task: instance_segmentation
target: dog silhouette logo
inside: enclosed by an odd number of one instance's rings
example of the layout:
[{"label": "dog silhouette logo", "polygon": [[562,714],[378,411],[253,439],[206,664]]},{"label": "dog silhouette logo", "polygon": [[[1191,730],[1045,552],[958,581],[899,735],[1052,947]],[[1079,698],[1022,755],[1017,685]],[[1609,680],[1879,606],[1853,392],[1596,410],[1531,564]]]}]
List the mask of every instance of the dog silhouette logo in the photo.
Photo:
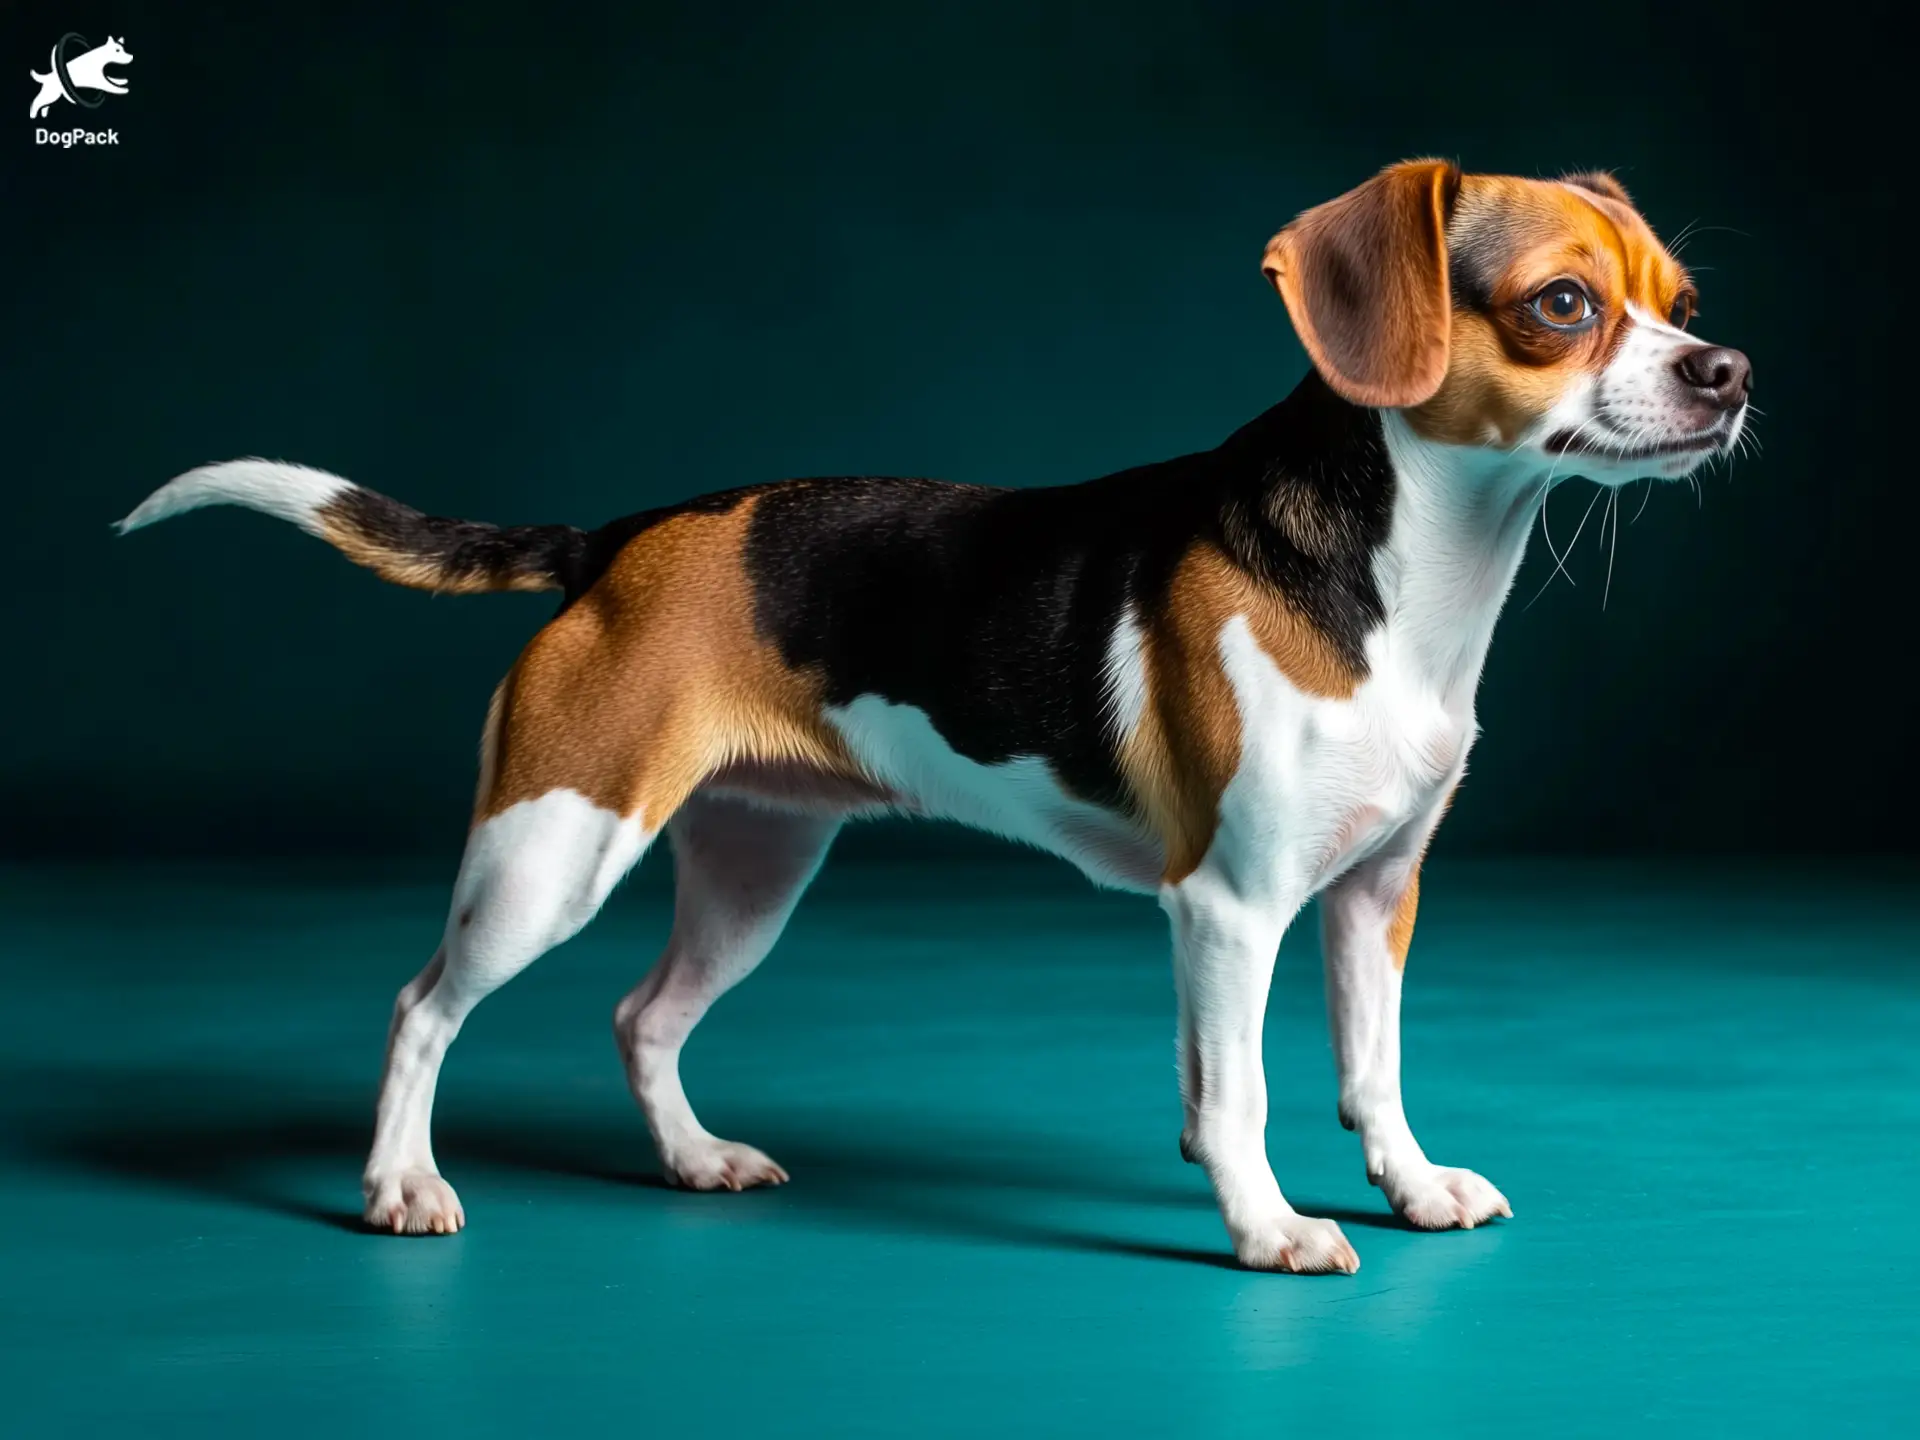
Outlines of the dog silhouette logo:
[{"label": "dog silhouette logo", "polygon": [[87,109],[97,108],[103,102],[103,95],[86,93],[125,94],[128,88],[126,80],[108,75],[106,67],[130,63],[133,58],[119,39],[109,36],[106,44],[89,48],[87,39],[70,31],[51,47],[49,73],[30,72],[30,77],[41,86],[30,108],[30,118],[42,118],[58,101],[67,100]]}]

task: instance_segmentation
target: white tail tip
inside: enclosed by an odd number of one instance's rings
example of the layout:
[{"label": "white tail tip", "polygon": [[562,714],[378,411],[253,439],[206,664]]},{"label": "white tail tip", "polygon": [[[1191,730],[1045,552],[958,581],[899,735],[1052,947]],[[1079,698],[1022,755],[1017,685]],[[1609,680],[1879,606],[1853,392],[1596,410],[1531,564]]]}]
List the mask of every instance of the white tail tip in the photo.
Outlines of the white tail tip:
[{"label": "white tail tip", "polygon": [[316,512],[344,491],[354,488],[351,482],[327,472],[298,465],[256,458],[248,458],[194,468],[165,484],[113,527],[123,535],[184,512],[216,504],[235,504],[289,521],[308,533],[325,538]]}]

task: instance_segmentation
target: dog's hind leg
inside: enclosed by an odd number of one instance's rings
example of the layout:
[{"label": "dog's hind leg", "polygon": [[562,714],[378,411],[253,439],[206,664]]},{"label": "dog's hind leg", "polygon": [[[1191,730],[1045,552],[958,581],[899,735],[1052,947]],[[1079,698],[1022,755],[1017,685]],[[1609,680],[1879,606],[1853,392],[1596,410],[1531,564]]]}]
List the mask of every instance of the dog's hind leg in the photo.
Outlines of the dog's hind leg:
[{"label": "dog's hind leg", "polygon": [[736,1189],[787,1180],[786,1171],[759,1150],[713,1136],[698,1121],[682,1088],[678,1060],[689,1034],[714,1002],[758,967],[778,939],[798,899],[817,870],[840,824],[838,818],[759,807],[740,800],[699,793],[680,810],[669,826],[676,867],[675,921],[668,947],[650,974],[621,1001],[615,1012],[615,1032],[634,1095],[640,1105],[669,1180],[690,1189]]},{"label": "dog's hind leg", "polygon": [[556,790],[488,817],[472,831],[460,871],[443,941],[433,961],[400,994],[395,1009],[378,1107],[375,1137],[364,1175],[365,1217],[370,1226],[396,1233],[453,1233],[464,1225],[464,1213],[452,1188],[439,1174],[432,1151],[430,1125],[437,1078],[447,1048],[478,1001],[585,925],[651,839],[638,814],[624,818],[569,790]]},{"label": "dog's hind leg", "polygon": [[[459,1229],[463,1212],[434,1165],[429,1134],[435,1079],[448,1045],[477,1001],[588,922],[615,883],[709,778],[731,762],[775,759],[813,773],[853,774],[836,734],[820,716],[818,686],[759,640],[741,556],[751,505],[744,501],[729,513],[676,516],[629,540],[599,581],[534,636],[498,694],[485,733],[475,819],[439,957],[400,995],[365,1184],[368,1220],[381,1228],[417,1232]],[[700,1012],[763,956],[831,833],[831,820],[793,821],[765,812],[733,816],[724,803],[703,801],[675,831],[681,866],[682,920],[667,959],[630,1005],[639,1042],[629,1068],[676,1172],[691,1183],[728,1183],[717,1142],[693,1121],[676,1077],[678,1047]],[[725,862],[684,858],[725,854]]]}]

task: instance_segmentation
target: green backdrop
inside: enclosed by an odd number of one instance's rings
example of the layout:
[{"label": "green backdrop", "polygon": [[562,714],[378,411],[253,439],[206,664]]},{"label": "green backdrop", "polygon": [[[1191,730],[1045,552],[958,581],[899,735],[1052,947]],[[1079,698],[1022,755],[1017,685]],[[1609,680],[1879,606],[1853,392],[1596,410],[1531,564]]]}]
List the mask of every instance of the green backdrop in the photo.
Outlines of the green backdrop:
[{"label": "green backdrop", "polygon": [[[1030,5],[187,7],[126,3],[8,11],[6,55],[34,55],[64,28],[126,39],[132,92],[83,118],[119,131],[117,147],[59,151],[7,137],[0,229],[8,284],[4,399],[8,579],[0,843],[10,854],[436,852],[458,846],[488,690],[551,606],[539,597],[441,601],[384,587],[282,524],[217,512],[119,542],[107,523],[191,464],[253,452],[322,465],[434,511],[488,520],[591,522],[703,490],[795,473],[909,472],[1020,486],[1075,479],[1210,444],[1288,390],[1305,361],[1256,265],[1264,239],[1295,212],[1412,153],[1527,174],[1612,166],[1666,234],[1699,223],[1685,256],[1704,272],[1703,332],[1753,355],[1764,457],[1652,495],[1609,566],[1594,517],[1557,584],[1538,540],[1495,647],[1482,698],[1483,745],[1443,842],[1455,853],[1487,849],[1906,849],[1916,788],[1900,691],[1916,504],[1901,445],[1905,163],[1895,163],[1893,48],[1836,24],[1815,35],[1669,9],[1495,15],[1427,5]],[[1584,484],[1561,492],[1550,521],[1564,543],[1588,503]]]}]

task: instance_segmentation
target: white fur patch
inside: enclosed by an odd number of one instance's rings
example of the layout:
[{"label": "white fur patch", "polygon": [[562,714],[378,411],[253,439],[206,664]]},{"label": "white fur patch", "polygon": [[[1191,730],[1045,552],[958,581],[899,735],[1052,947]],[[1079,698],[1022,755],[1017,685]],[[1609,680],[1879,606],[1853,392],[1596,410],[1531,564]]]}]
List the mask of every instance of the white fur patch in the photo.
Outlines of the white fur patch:
[{"label": "white fur patch", "polygon": [[955,753],[921,709],[868,695],[826,713],[868,775],[911,801],[919,811],[1039,848],[1067,859],[1099,884],[1149,893],[1157,887],[1164,862],[1157,843],[1147,839],[1122,816],[1068,795],[1044,759],[1021,755],[1001,764],[983,765]]},{"label": "white fur patch", "polygon": [[478,824],[469,836],[439,954],[402,993],[396,1007],[376,1117],[375,1137],[363,1178],[366,1221],[379,1228],[410,1233],[452,1233],[465,1223],[455,1191],[438,1175],[430,1143],[431,1116],[440,1063],[467,1015],[480,1000],[585,925],[651,839],[638,816],[623,818],[571,790],[557,790],[514,805]]},{"label": "white fur patch", "polygon": [[325,538],[315,512],[340,494],[356,487],[341,477],[305,466],[255,458],[248,458],[199,467],[178,476],[150,496],[115,526],[122,535],[193,509],[220,504],[240,505],[287,521],[310,534]]},{"label": "white fur patch", "polygon": [[515,804],[483,821],[471,832],[455,891],[446,940],[450,965],[460,965],[487,977],[489,988],[533,958],[570,937],[586,924],[652,839],[639,812],[624,818],[570,789],[559,789]]},{"label": "white fur patch", "polygon": [[1571,435],[1585,448],[1553,456],[1547,473],[1565,478],[1582,477],[1615,488],[1641,478],[1678,479],[1692,472],[1714,454],[1732,449],[1746,422],[1746,406],[1724,419],[1716,432],[1704,432],[1692,398],[1674,371],[1680,354],[1711,343],[1667,323],[1631,302],[1620,344],[1602,371],[1576,379],[1552,408],[1529,428],[1522,446],[1538,450],[1555,437]]},{"label": "white fur patch", "polygon": [[1464,763],[1472,718],[1448,712],[1434,688],[1422,683],[1382,636],[1368,647],[1374,672],[1349,701],[1305,695],[1285,676],[1254,637],[1244,617],[1235,616],[1219,637],[1223,662],[1240,713],[1243,738],[1240,767],[1220,800],[1220,829],[1206,866],[1231,878],[1239,893],[1266,897],[1288,912],[1376,849],[1454,784]]},{"label": "white fur patch", "polygon": [[1143,635],[1136,615],[1129,606],[1121,614],[1109,638],[1104,677],[1107,685],[1109,734],[1117,741],[1122,741],[1136,729],[1143,714],[1148,696],[1148,686],[1142,649]]}]

